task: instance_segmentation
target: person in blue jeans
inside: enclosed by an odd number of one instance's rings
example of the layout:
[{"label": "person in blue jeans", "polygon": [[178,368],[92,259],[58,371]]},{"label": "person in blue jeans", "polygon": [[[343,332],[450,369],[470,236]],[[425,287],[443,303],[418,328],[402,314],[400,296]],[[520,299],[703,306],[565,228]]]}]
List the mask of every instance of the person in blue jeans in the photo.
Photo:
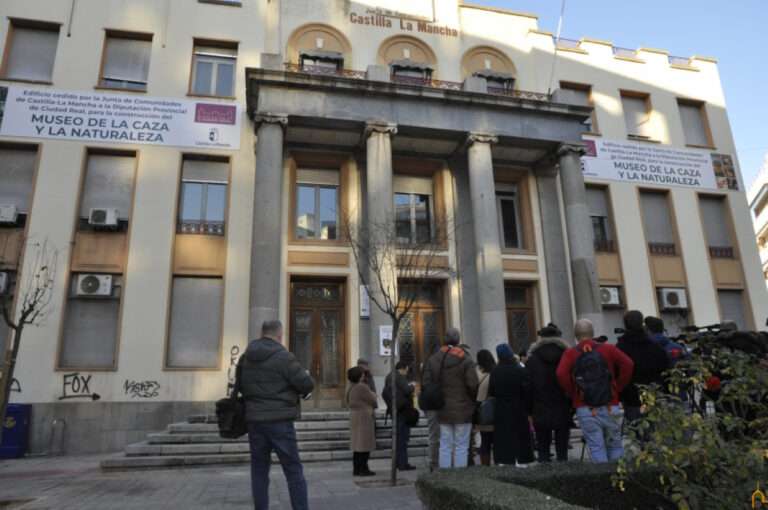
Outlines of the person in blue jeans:
[{"label": "person in blue jeans", "polygon": [[[622,415],[618,396],[631,380],[634,368],[633,360],[616,347],[610,344],[597,342],[594,338],[594,329],[590,320],[582,319],[575,324],[575,334],[578,344],[564,352],[556,372],[558,382],[566,394],[571,397],[581,429],[593,462],[599,463],[616,461],[623,456],[624,452],[621,429],[622,423]],[[586,402],[583,387],[576,379],[575,372],[578,358],[593,351],[599,354],[607,367],[610,377],[605,378],[606,405],[591,406]],[[595,380],[603,380],[599,377],[586,377]],[[592,376],[598,374],[586,374]]]},{"label": "person in blue jeans", "polygon": [[251,456],[251,481],[255,510],[269,510],[268,490],[272,451],[276,452],[286,478],[293,510],[308,510],[308,489],[299,455],[294,422],[300,416],[300,399],[311,394],[314,388],[314,383],[307,370],[300,365],[293,354],[282,346],[283,330],[280,321],[265,321],[262,327],[262,338],[252,341],[238,362],[235,391],[244,396]]}]

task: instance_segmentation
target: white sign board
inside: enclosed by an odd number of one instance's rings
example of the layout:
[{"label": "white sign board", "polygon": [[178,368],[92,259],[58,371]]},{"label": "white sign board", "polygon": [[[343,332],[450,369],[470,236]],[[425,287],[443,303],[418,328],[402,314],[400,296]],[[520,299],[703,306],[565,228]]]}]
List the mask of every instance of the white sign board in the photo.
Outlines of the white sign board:
[{"label": "white sign board", "polygon": [[738,182],[732,156],[717,154],[704,150],[676,148],[649,143],[609,140],[584,140],[588,151],[582,159],[582,167],[585,177],[590,177],[649,185],[676,186],[698,189],[738,189]]},{"label": "white sign board", "polygon": [[380,356],[391,356],[392,337],[393,331],[393,327],[390,325],[381,325],[379,329]]},{"label": "white sign board", "polygon": [[213,149],[238,150],[240,145],[240,107],[235,104],[172,98],[147,97],[143,95],[69,91],[11,86],[1,86],[0,91],[0,135],[22,137],[73,140],[89,142],[144,144]]},{"label": "white sign board", "polygon": [[360,301],[360,318],[370,318],[370,298],[367,287],[364,285],[360,285],[359,297]]}]

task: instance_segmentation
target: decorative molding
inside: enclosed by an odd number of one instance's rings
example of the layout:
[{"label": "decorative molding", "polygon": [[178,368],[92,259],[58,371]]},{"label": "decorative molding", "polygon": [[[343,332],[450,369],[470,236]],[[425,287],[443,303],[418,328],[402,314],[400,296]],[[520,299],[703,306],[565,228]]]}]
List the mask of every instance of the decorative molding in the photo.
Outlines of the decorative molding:
[{"label": "decorative molding", "polygon": [[365,139],[368,139],[371,135],[375,133],[386,134],[392,136],[396,135],[398,130],[396,124],[383,121],[368,121],[366,125],[364,133]]},{"label": "decorative molding", "polygon": [[258,113],[254,112],[252,115],[252,119],[257,129],[263,124],[279,124],[284,130],[288,123],[288,117],[286,114],[270,113]]},{"label": "decorative molding", "polygon": [[468,147],[474,145],[475,143],[496,144],[499,142],[498,137],[494,135],[486,133],[470,133],[467,137],[466,144]]},{"label": "decorative molding", "polygon": [[559,158],[572,155],[576,155],[580,157],[586,154],[586,148],[583,144],[573,143],[563,143],[557,149],[556,153]]}]

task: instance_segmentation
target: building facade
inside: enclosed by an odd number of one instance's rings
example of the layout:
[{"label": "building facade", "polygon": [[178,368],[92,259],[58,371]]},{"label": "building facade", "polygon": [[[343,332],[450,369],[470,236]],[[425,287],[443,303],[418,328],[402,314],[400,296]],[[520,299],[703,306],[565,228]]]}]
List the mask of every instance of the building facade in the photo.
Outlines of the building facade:
[{"label": "building facade", "polygon": [[762,271],[767,285],[768,285],[768,155],[766,155],[763,166],[756,179],[751,186],[748,194],[750,206],[753,214],[754,228],[756,235]]},{"label": "building facade", "polygon": [[280,318],[286,326],[285,342],[319,382],[310,407],[343,407],[345,372],[360,356],[370,360],[376,377],[386,374],[386,318],[368,301],[349,245],[342,240],[343,223],[366,226],[394,216],[398,242],[412,246],[434,239],[441,224],[452,234],[434,260],[445,273],[429,281],[398,281],[400,292],[417,292],[416,305],[405,321],[402,346],[417,368],[450,326],[459,327],[474,351],[508,340],[520,351],[535,339],[536,330],[552,320],[568,332],[577,316],[593,318],[599,333],[613,338],[626,308],[662,317],[673,334],[687,325],[733,320],[746,329],[763,322],[768,301],[715,59],[704,57],[677,58],[653,47],[628,50],[598,39],[564,40],[539,29],[536,16],[445,0],[277,0],[79,1],[5,0],[0,7],[0,200],[6,293],[20,295],[34,245],[44,239],[59,252],[51,309],[41,324],[25,330],[11,399],[33,405],[33,450],[46,451],[55,425],[65,421],[68,451],[111,451],[193,411],[205,411],[229,390],[235,362],[264,319]]}]

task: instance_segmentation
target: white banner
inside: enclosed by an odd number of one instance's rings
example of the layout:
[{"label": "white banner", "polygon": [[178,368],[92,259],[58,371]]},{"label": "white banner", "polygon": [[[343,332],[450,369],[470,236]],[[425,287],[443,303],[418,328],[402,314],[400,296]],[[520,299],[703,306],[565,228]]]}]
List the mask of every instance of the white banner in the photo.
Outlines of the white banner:
[{"label": "white banner", "polygon": [[23,137],[74,140],[89,142],[145,144],[200,148],[238,150],[240,145],[240,108],[236,104],[169,98],[156,98],[133,94],[109,94],[93,92],[79,92],[9,86],[0,86],[0,135]]},{"label": "white banner", "polygon": [[739,190],[733,159],[730,155],[715,154],[705,150],[683,149],[646,143],[598,139],[594,140],[584,140],[587,147],[587,153],[582,159],[582,167],[585,177],[590,177],[642,184],[685,187],[700,189],[724,189]]}]

